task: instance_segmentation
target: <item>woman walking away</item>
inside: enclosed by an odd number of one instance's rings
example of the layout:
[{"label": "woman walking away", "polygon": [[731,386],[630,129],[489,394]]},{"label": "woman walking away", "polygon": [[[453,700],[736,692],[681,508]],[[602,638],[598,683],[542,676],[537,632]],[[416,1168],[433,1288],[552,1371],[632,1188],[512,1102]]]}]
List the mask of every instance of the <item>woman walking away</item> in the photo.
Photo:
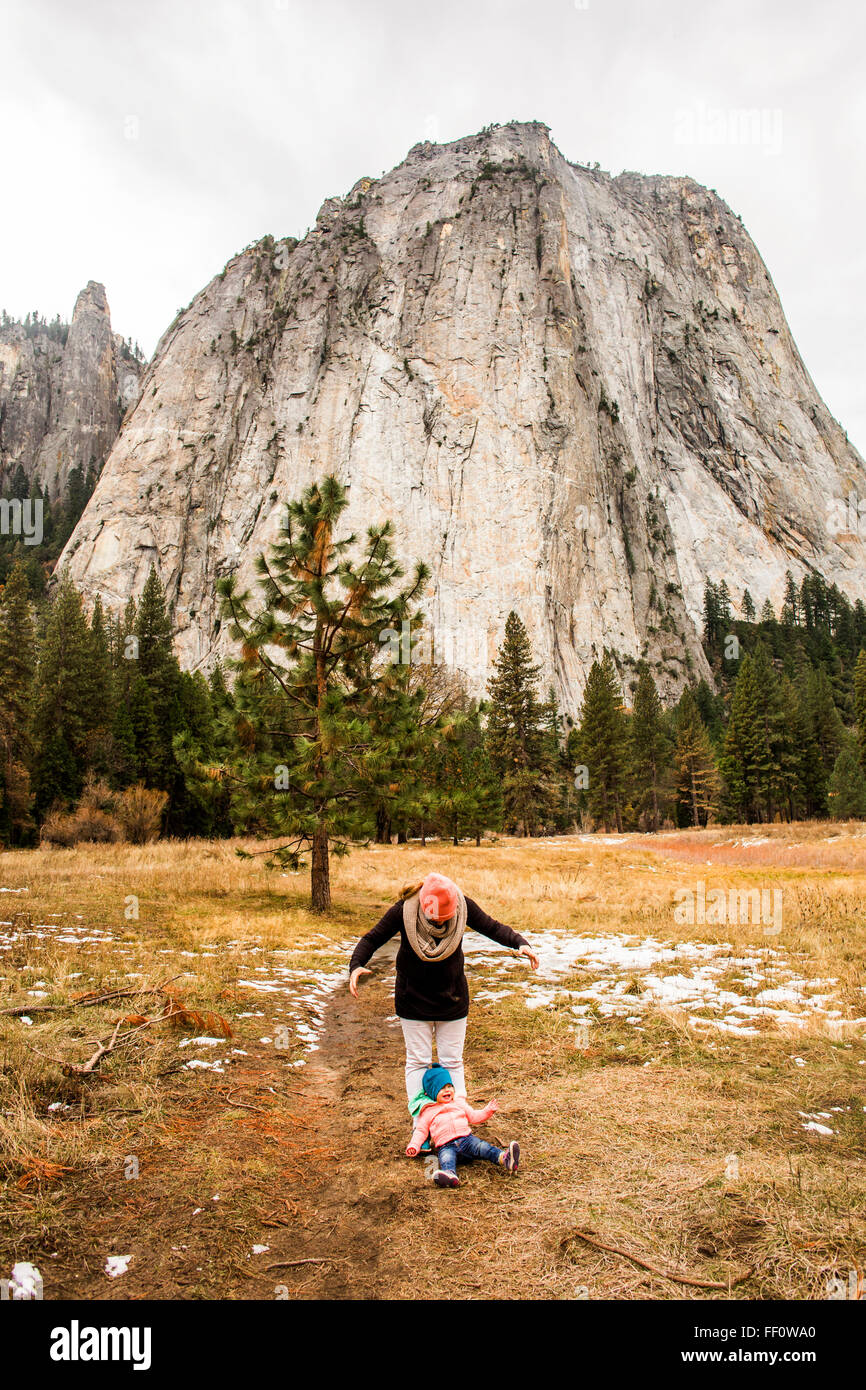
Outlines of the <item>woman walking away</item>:
[{"label": "woman walking away", "polygon": [[466,1097],[463,1054],[469,1004],[469,993],[461,941],[467,927],[526,956],[533,970],[538,969],[538,960],[525,938],[508,926],[491,918],[450,879],[432,872],[422,880],[405,886],[400,898],[358,942],[351,957],[349,988],[355,999],[360,976],[371,972],[364,968],[377,949],[399,932],[402,939],[396,960],[395,1010],[402,1028],[406,1049],[405,1077],[410,1113],[415,1119],[422,1105],[431,1103],[422,1088],[422,1076],[432,1064],[434,1036],[440,1065],[450,1071],[456,1095]]}]

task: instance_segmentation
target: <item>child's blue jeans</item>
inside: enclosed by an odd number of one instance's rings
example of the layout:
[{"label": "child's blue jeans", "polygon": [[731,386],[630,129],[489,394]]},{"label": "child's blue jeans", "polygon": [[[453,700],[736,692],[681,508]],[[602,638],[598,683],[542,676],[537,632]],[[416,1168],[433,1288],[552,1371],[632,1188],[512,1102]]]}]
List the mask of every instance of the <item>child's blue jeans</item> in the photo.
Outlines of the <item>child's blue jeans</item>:
[{"label": "child's blue jeans", "polygon": [[437,1149],[437,1155],[440,1167],[443,1171],[456,1173],[457,1163],[471,1161],[475,1159],[484,1159],[498,1164],[502,1150],[471,1134],[452,1140]]}]

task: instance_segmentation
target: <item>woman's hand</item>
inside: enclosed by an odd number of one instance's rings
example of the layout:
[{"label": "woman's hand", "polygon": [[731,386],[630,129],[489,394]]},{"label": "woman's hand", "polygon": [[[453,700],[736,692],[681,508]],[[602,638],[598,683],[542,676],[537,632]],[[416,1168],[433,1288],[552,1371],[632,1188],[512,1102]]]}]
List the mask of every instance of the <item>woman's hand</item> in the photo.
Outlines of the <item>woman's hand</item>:
[{"label": "woman's hand", "polygon": [[371,974],[371,971],[363,967],[358,967],[350,974],[349,985],[350,992],[354,998],[358,999],[358,991],[357,987],[359,978],[363,975]]},{"label": "woman's hand", "polygon": [[519,953],[527,957],[533,970],[537,970],[539,966],[539,959],[528,945],[522,945],[519,949]]}]

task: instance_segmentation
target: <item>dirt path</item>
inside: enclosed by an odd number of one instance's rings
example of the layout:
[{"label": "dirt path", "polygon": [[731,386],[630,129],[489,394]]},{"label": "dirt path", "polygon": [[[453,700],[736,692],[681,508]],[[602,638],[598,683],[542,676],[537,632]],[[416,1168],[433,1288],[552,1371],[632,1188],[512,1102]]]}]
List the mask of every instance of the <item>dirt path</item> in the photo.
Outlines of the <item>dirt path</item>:
[{"label": "dirt path", "polygon": [[[61,1215],[44,1230],[44,1246],[30,1254],[43,1272],[46,1298],[286,1298],[369,1299],[419,1296],[486,1297],[489,1290],[463,1252],[483,1236],[488,1220],[499,1221],[511,1233],[525,1183],[476,1164],[457,1194],[434,1188],[420,1160],[412,1164],[403,1154],[411,1127],[404,1100],[402,1037],[394,1019],[392,985],[379,976],[366,984],[356,1002],[343,987],[332,996],[320,1045],[302,1070],[291,1070],[275,1048],[244,1036],[234,1040],[249,1054],[224,1077],[210,1072],[179,1072],[164,1083],[173,1088],[161,1130],[134,1146],[140,1176],[131,1181],[122,1162],[72,1177],[53,1193]],[[128,1273],[112,1281],[103,1273],[107,1254],[131,1254]],[[255,1031],[271,1031],[275,1018],[257,1018]],[[40,1193],[30,1192],[21,1200],[38,1202]]]},{"label": "dirt path", "polygon": [[[13,1259],[32,1259],[42,1270],[46,1299],[523,1299],[728,1297],[677,1284],[622,1259],[563,1239],[576,1229],[587,1229],[666,1268],[724,1281],[754,1266],[758,1273],[733,1296],[774,1298],[796,1272],[798,1296],[820,1297],[828,1269],[854,1267],[859,1241],[849,1222],[830,1236],[823,1202],[842,1214],[851,1209],[849,1160],[815,1148],[801,1126],[803,1071],[787,1055],[791,1044],[779,1039],[771,1067],[769,1040],[750,1064],[716,1062],[709,1069],[690,1039],[598,1029],[605,1046],[578,1053],[553,1014],[527,1010],[518,998],[494,1011],[473,1007],[466,1045],[470,1099],[498,1096],[503,1110],[482,1132],[495,1143],[519,1137],[527,1160],[517,1179],[482,1163],[462,1168],[460,1189],[442,1192],[404,1151],[410,1129],[403,1089],[403,1048],[386,971],[376,970],[354,1001],[343,984],[331,996],[319,1047],[299,1069],[272,1044],[279,1016],[273,996],[261,995],[258,1013],[238,1015],[237,1060],[222,1074],[182,1066],[187,1053],[171,1048],[174,1069],[166,1078],[161,1123],[126,1131],[131,1151],[21,1190],[29,1230],[39,1236],[13,1245]],[[849,1082],[820,1094],[821,1108],[850,1106]],[[103,1272],[108,1254],[132,1255],[127,1274],[112,1281]],[[730,1153],[741,1156],[743,1181],[726,1176]],[[810,1058],[827,1044],[799,1044]],[[138,1163],[137,1179],[125,1175],[129,1157]]]}]

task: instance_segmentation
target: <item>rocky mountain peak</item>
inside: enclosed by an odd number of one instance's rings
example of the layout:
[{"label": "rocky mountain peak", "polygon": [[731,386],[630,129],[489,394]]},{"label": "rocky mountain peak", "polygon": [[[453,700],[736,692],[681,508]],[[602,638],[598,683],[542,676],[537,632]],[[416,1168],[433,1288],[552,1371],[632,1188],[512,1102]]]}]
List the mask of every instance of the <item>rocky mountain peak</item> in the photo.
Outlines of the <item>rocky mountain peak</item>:
[{"label": "rocky mountain peak", "polygon": [[113,333],[105,287],[92,279],[78,294],[70,324],[28,318],[23,323],[6,318],[0,326],[0,486],[7,486],[21,467],[29,483],[36,481],[55,498],[63,493],[72,470],[99,472],[117,435],[124,412],[137,400],[144,362],[119,335]]},{"label": "rocky mountain peak", "polygon": [[605,645],[616,649],[625,680],[645,657],[668,696],[706,668],[699,637],[705,579],[780,605],[787,569],[798,579],[814,568],[854,598],[863,592],[866,564],[862,540],[833,525],[829,500],[866,490],[865,465],[823,404],[797,352],[769,274],[745,229],[721,198],[688,178],[609,173],[564,159],[541,123],[511,123],[444,145],[421,144],[380,180],[359,179],[345,198],[329,198],[304,240],[265,238],[233,258],[163,335],[148,376],[148,388],[127,421],[63,559],[88,593],[118,607],[140,590],[154,562],[174,605],[180,654],[187,666],[207,666],[230,650],[213,591],[218,576],[234,569],[253,588],[255,556],[277,536],[286,501],[327,471],[351,484],[347,524],[357,531],[386,516],[395,520],[402,557],[425,559],[434,572],[426,606],[434,658],[461,669],[472,692],[483,693],[509,610],[517,609],[565,709],[576,710],[589,666]]}]

